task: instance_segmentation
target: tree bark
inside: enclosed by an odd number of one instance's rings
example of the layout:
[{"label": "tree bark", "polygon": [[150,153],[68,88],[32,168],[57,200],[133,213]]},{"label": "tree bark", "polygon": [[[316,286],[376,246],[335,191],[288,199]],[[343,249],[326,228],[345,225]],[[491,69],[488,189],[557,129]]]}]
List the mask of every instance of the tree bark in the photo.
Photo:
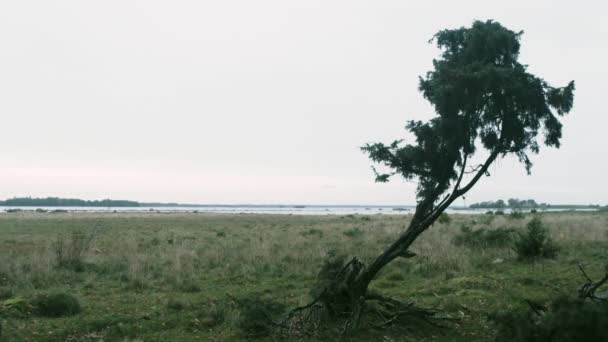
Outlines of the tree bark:
[{"label": "tree bark", "polygon": [[400,235],[398,239],[394,242],[368,266],[359,273],[355,283],[356,288],[352,290],[360,296],[364,296],[370,283],[377,275],[380,270],[395,259],[399,257],[406,257],[410,256],[408,249],[421,233],[430,227],[435,221],[456,199],[465,194],[475,185],[482,175],[486,174],[489,167],[496,159],[498,155],[498,151],[493,151],[485,162],[468,184],[462,188],[459,188],[466,164],[462,165],[461,174],[458,181],[454,187],[454,191],[437,207],[422,214],[417,210],[407,229]]}]

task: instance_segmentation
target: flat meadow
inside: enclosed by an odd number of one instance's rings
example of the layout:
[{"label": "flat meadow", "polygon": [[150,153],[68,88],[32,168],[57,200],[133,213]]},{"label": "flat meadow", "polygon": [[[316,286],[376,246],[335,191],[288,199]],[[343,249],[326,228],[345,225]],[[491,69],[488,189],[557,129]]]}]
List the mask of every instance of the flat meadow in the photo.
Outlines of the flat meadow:
[{"label": "flat meadow", "polygon": [[[169,340],[236,341],[254,339],[243,303],[253,300],[275,302],[277,312],[306,303],[321,267],[328,258],[337,255],[358,256],[365,262],[379,254],[406,226],[410,215],[373,215],[320,216],[183,213],[38,213],[30,211],[0,214],[0,341],[165,341]],[[437,310],[448,322],[445,328],[404,323],[381,330],[367,329],[347,338],[356,341],[415,341],[426,340],[451,341],[494,340],[496,328],[490,318],[495,311],[527,307],[526,300],[543,303],[562,293],[574,294],[585,280],[577,265],[582,264],[592,278],[600,278],[608,261],[608,212],[553,212],[521,215],[476,215],[454,214],[431,227],[411,248],[418,256],[389,264],[372,284],[372,289],[393,297]],[[533,216],[539,216],[559,250],[555,257],[530,261],[520,261],[505,236],[491,232],[522,232]],[[35,300],[59,292],[77,297],[79,309],[68,315],[43,314]],[[255,335],[259,340],[272,340],[277,337]],[[492,235],[499,239],[478,238]]]}]

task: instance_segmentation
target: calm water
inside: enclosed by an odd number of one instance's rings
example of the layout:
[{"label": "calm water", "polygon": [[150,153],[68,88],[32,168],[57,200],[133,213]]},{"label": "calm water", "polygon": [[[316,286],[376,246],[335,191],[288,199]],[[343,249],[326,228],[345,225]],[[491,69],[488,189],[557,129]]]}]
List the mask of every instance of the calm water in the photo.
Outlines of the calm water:
[{"label": "calm water", "polygon": [[[225,206],[217,205],[219,206],[206,206],[194,207],[190,206],[160,207],[0,207],[0,212],[5,213],[9,210],[19,209],[25,211],[33,211],[40,209],[47,211],[54,211],[59,210],[73,212],[158,212],[171,213],[188,212],[211,213],[240,214],[281,214],[304,215],[347,215],[351,214],[374,215],[379,214],[400,215],[404,215],[413,213],[414,206],[325,206],[317,205],[303,206],[281,205],[266,205],[262,206],[248,205],[239,206],[235,205]],[[472,209],[461,207],[455,207],[447,210],[447,213],[454,214],[485,214],[489,209]],[[551,209],[548,211],[559,211],[559,209]],[[508,208],[505,212],[509,212]]]}]

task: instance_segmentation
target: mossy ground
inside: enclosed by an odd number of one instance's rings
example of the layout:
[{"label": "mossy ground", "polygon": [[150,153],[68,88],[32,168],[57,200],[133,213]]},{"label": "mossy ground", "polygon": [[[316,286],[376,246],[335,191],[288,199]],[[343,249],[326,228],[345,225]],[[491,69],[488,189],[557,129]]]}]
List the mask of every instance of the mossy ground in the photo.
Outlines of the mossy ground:
[{"label": "mossy ground", "polygon": [[[246,339],[239,329],[239,298],[250,296],[272,299],[290,308],[306,302],[317,272],[330,251],[358,256],[367,261],[380,252],[407,224],[408,216],[283,216],[259,215],[164,214],[12,213],[0,215],[0,318],[2,322],[2,338],[9,341],[108,341],[141,340],[150,341],[187,340],[236,341]],[[495,329],[487,316],[499,309],[526,307],[525,298],[544,303],[562,293],[573,294],[584,281],[577,267],[578,262],[585,263],[589,274],[599,276],[608,260],[608,213],[563,212],[540,215],[561,248],[556,258],[527,263],[518,261],[509,248],[468,248],[452,243],[461,225],[489,229],[507,227],[521,231],[531,216],[519,219],[502,216],[478,215],[452,215],[449,223],[435,224],[412,248],[419,256],[390,264],[372,284],[373,289],[406,301],[413,300],[421,306],[434,307],[453,319],[449,329],[435,329],[413,322],[400,324],[386,330],[366,330],[347,338],[355,341],[384,340],[396,341],[423,340],[452,341],[493,340]],[[84,261],[85,267],[80,271],[57,268],[51,246],[57,236],[75,229],[97,229],[99,233]],[[52,318],[40,317],[24,304],[41,293],[71,293],[79,299],[83,311],[75,316]]]}]

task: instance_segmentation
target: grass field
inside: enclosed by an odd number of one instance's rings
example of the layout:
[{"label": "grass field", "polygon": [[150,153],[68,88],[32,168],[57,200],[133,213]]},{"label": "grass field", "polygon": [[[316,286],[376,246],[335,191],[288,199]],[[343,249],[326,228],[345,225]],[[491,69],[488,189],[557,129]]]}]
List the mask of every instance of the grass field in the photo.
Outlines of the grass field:
[{"label": "grass field", "polygon": [[[407,224],[408,216],[303,216],[176,214],[150,213],[141,214],[111,213],[98,214],[21,212],[0,215],[0,301],[1,341],[93,341],[242,340],[250,338],[241,330],[242,319],[239,304],[242,298],[273,300],[288,308],[305,303],[318,271],[329,253],[356,255],[366,261],[378,254]],[[464,227],[493,230],[505,227],[521,231],[533,215],[517,218],[506,215],[451,215],[450,222],[438,223],[423,235],[412,248],[419,256],[390,264],[373,283],[373,288],[396,298],[415,301],[418,305],[436,308],[453,320],[448,330],[404,324],[381,331],[364,331],[348,339],[365,341],[440,340],[451,341],[492,340],[496,329],[487,316],[498,310],[525,307],[525,298],[544,303],[561,293],[574,293],[584,280],[577,267],[578,262],[585,264],[590,275],[599,277],[608,258],[608,213],[592,212],[539,213],[560,250],[556,258],[529,262],[518,261],[509,245],[469,246],[453,243]],[[68,292],[77,297],[83,311],[73,316],[51,318],[38,315],[29,303],[38,295]],[[59,250],[63,257],[83,238],[92,237],[90,247],[83,251],[83,263],[60,267]]]}]

